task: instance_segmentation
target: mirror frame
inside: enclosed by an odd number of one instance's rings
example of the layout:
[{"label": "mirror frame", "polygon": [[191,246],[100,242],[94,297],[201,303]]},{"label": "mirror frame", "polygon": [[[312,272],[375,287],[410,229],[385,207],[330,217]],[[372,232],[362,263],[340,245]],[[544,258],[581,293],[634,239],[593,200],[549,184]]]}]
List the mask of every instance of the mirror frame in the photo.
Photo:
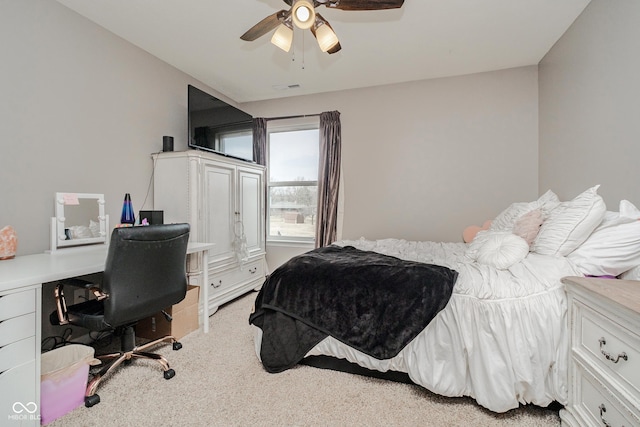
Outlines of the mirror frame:
[{"label": "mirror frame", "polygon": [[[104,194],[86,193],[69,193],[57,192],[55,195],[55,216],[52,220],[51,241],[51,249],[53,250],[66,247],[96,244],[105,244],[107,240],[107,223],[108,219],[105,213],[105,201]],[[66,203],[69,196],[75,199],[94,199],[98,205],[98,214],[97,219],[99,226],[99,237],[94,237],[68,240],[65,231],[66,226],[65,221],[65,206],[73,204]]]}]

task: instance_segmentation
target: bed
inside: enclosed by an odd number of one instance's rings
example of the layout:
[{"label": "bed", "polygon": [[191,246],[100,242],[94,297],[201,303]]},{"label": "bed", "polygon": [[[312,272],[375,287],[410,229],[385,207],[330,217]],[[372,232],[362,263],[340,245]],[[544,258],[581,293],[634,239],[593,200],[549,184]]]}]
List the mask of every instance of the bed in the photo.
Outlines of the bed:
[{"label": "bed", "polygon": [[[491,411],[505,412],[522,404],[533,404],[545,407],[555,402],[566,404],[568,351],[567,302],[560,278],[575,275],[619,276],[637,271],[640,264],[640,213],[629,201],[621,201],[619,212],[608,211],[595,186],[564,203],[551,190],[535,201],[513,203],[496,217],[488,228],[477,233],[471,242],[423,242],[398,239],[368,240],[343,240],[292,259],[271,274],[258,294],[249,322],[255,326],[256,353],[268,372],[279,372],[312,357],[327,357],[345,361],[372,372],[403,373],[412,382],[440,395],[455,397],[469,396]],[[392,265],[385,276],[385,266],[366,277],[362,272],[370,269],[369,264],[376,266]],[[421,277],[405,276],[404,270],[420,269],[427,271]],[[353,253],[358,255],[332,274],[337,260],[350,259]],[[357,294],[350,290],[362,285],[364,290]],[[323,282],[333,282],[333,287],[324,288]],[[410,289],[414,282],[421,282],[417,289]],[[416,318],[425,318],[422,327]],[[349,267],[355,269],[350,279]]]}]

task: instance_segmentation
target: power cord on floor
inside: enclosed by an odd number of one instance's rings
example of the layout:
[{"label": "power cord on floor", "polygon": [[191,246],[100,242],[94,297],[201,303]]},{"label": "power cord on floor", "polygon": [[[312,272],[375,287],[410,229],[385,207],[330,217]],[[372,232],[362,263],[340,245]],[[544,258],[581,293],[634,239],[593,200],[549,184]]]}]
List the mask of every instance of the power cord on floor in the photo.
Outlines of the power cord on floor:
[{"label": "power cord on floor", "polygon": [[[66,328],[61,336],[51,336],[44,338],[41,342],[41,351],[44,352],[52,350],[61,347],[70,343],[70,339],[72,335],[72,328]],[[50,348],[47,347],[50,345]]]}]

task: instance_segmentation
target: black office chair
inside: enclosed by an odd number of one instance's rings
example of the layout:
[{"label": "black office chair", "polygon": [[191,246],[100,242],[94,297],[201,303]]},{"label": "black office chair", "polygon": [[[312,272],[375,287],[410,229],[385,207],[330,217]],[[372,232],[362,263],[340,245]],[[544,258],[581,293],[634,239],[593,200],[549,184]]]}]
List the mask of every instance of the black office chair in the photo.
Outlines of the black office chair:
[{"label": "black office chair", "polygon": [[[58,325],[73,324],[94,331],[112,331],[121,339],[121,352],[97,356],[105,365],[92,377],[87,386],[84,406],[91,407],[101,400],[95,392],[102,378],[124,362],[128,363],[137,358],[153,359],[161,364],[166,379],[172,378],[175,374],[164,357],[144,350],[163,342],[172,342],[174,351],[180,349],[182,345],[172,336],[164,337],[136,347],[134,326],[137,321],[162,311],[169,321],[171,317],[163,310],[183,300],[187,289],[186,264],[186,252],[190,229],[188,224],[169,224],[114,229],[111,236],[104,272],[96,277],[85,276],[59,282],[56,289],[57,310],[50,315],[51,323]],[[66,284],[91,290],[97,298],[67,307],[64,299],[63,288]]]}]

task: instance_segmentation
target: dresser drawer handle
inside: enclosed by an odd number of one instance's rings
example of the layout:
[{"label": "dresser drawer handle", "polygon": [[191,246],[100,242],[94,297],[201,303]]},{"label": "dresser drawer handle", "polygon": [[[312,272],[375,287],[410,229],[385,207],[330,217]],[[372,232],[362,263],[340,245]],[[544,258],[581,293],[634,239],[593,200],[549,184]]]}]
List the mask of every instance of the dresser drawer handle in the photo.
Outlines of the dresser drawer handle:
[{"label": "dresser drawer handle", "polygon": [[606,359],[611,361],[614,363],[618,363],[620,359],[622,359],[626,361],[628,360],[628,355],[624,352],[623,352],[619,354],[614,358],[610,353],[605,351],[603,348],[604,345],[606,345],[606,341],[604,337],[601,337],[599,340],[600,346],[600,350],[602,354]]},{"label": "dresser drawer handle", "polygon": [[252,267],[254,268],[249,269],[250,274],[255,274],[257,270],[257,267]]},{"label": "dresser drawer handle", "polygon": [[221,286],[222,286],[222,280],[220,279],[217,284],[215,282],[211,283],[211,285],[213,288],[217,288]]},{"label": "dresser drawer handle", "polygon": [[[605,419],[603,415],[605,412],[606,414],[606,408],[604,404],[604,403],[599,405],[600,415],[601,421],[605,427],[611,427],[611,423],[610,425]],[[622,427],[624,427],[623,425]]]}]

